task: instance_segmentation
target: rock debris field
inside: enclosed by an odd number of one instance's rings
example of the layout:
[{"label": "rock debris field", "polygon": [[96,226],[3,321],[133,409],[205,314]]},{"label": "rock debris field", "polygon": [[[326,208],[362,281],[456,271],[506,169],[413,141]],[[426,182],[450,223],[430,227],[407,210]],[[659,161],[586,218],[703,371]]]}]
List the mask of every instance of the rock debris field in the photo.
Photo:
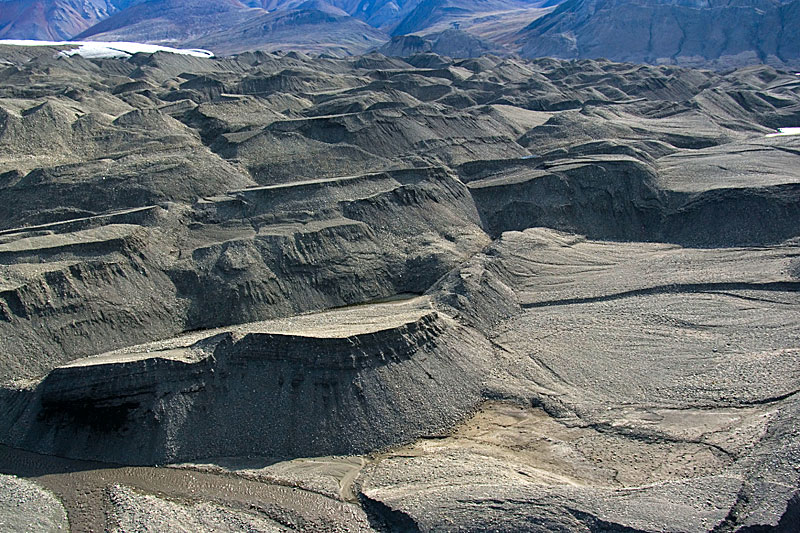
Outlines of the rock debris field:
[{"label": "rock debris field", "polygon": [[428,53],[401,60],[376,54],[341,59],[292,53],[248,53],[224,59],[157,52],[113,60],[58,56],[52,48],[2,46],[0,59],[0,528],[10,531],[498,531],[669,532],[798,531],[800,511],[800,135],[800,76],[765,66],[718,72],[595,61],[524,60],[491,56],[458,61]]}]

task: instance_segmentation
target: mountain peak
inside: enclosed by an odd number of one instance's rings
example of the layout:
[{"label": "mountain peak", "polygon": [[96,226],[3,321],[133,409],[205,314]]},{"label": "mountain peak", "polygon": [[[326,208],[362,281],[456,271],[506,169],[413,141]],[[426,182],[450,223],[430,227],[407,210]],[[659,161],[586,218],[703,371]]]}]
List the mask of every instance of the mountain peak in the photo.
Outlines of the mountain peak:
[{"label": "mountain peak", "polygon": [[318,11],[338,16],[349,16],[347,12],[323,0],[308,0],[294,8],[298,10]]}]

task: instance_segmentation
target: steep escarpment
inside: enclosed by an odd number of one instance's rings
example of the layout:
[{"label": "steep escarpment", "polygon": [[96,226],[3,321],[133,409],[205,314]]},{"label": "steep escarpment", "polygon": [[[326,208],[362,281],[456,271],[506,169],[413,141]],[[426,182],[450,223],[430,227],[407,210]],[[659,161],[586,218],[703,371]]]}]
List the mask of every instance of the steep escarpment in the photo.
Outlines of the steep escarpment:
[{"label": "steep escarpment", "polygon": [[251,188],[201,202],[196,208],[195,219],[184,239],[192,255],[178,258],[169,272],[181,295],[191,300],[189,329],[263,319],[323,308],[358,303],[402,293],[422,293],[459,261],[487,243],[487,238],[478,225],[478,217],[464,186],[442,171],[420,169],[409,171]]},{"label": "steep escarpment", "polygon": [[[182,338],[82,360],[54,369],[36,386],[3,397],[10,411],[4,422],[5,441],[41,452],[120,462],[148,464],[220,456],[257,455],[284,457],[361,453],[401,442],[446,427],[471,410],[480,399],[481,374],[491,365],[486,341],[417,301],[390,303],[303,317],[299,320],[247,324],[197,340]],[[453,363],[461,370],[454,374]]]},{"label": "steep escarpment", "polygon": [[[691,191],[659,187],[670,177],[668,169],[659,171],[646,162],[630,156],[605,154],[571,159],[560,159],[523,169],[510,169],[505,175],[471,182],[469,186],[479,208],[486,226],[492,234],[538,226],[547,226],[599,238],[715,245],[749,245],[761,243],[777,243],[797,235],[800,228],[796,201],[798,185],[792,176],[782,175],[776,182],[753,187],[760,173],[770,182],[768,172],[750,171],[747,183],[737,183],[733,169],[733,180],[719,174],[706,191],[693,179]],[[692,155],[693,164],[704,159],[702,152]],[[707,155],[709,165],[715,156]]]},{"label": "steep escarpment", "polygon": [[653,184],[655,174],[635,158],[605,155],[601,157],[556,161],[546,166],[546,170],[532,170],[524,173],[517,179],[493,178],[470,183],[470,189],[483,213],[486,224],[496,236],[504,231],[539,226],[557,227],[592,236],[625,240],[648,240],[647,232],[657,231],[661,216],[662,195]]},{"label": "steep escarpment", "polygon": [[185,305],[179,302],[172,281],[161,269],[147,241],[151,236],[144,227],[136,224],[111,224],[64,234],[53,233],[54,227],[43,229],[38,237],[35,232],[4,235],[0,262],[4,284],[0,295],[2,346],[7,356],[2,363],[2,374],[8,378],[35,375],[80,355],[89,355],[113,346],[125,346],[131,338],[145,340],[182,331],[181,323],[186,313]]}]

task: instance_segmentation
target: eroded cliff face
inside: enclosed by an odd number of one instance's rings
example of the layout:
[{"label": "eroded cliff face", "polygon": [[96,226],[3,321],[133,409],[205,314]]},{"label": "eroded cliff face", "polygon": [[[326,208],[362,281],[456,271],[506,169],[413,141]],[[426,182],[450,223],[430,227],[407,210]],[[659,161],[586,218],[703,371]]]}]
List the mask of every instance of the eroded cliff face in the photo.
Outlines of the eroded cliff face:
[{"label": "eroded cliff face", "polygon": [[[201,526],[225,515],[226,528],[477,530],[521,531],[535,523],[570,530],[722,531],[748,527],[791,528],[797,512],[797,292],[800,268],[797,160],[800,136],[776,133],[800,120],[800,81],[795,74],[764,66],[725,73],[593,61],[524,60],[490,57],[460,61],[424,53],[404,61],[373,55],[347,59],[259,53],[218,60],[157,54],[113,61],[27,56],[0,72],[0,202],[0,443],[1,470],[37,479],[63,499],[71,522],[86,530],[166,527],[179,519]],[[187,462],[204,472],[179,472],[146,466]],[[106,469],[92,459],[138,467]]]},{"label": "eroded cliff face", "polygon": [[[364,453],[400,443],[446,427],[480,402],[483,374],[492,367],[491,349],[486,340],[433,310],[426,299],[417,299],[304,316],[298,319],[247,324],[195,340],[200,334],[76,361],[51,371],[38,386],[17,391],[11,402],[18,407],[4,418],[4,433],[14,436],[7,443],[44,453],[135,464],[160,464],[216,456],[247,456],[294,457]],[[462,370],[453,374],[454,363]]]}]

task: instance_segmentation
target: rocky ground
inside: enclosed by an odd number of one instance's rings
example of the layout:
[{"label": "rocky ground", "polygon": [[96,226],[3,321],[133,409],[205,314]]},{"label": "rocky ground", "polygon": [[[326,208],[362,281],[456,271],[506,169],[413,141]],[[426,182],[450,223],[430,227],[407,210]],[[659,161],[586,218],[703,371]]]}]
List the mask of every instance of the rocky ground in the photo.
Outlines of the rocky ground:
[{"label": "rocky ground", "polygon": [[5,531],[26,531],[37,532],[66,531],[70,528],[64,507],[54,495],[33,482],[12,476],[1,475],[0,482],[0,526]]},{"label": "rocky ground", "polygon": [[161,53],[114,60],[55,57],[47,50],[6,48],[0,81],[0,443],[2,481],[0,521],[18,530],[31,509],[52,509],[39,517],[43,528],[65,527],[63,505],[72,531],[341,531],[797,531],[800,439],[796,425],[800,371],[800,135],[771,136],[779,128],[800,126],[800,76],[765,66],[720,73],[595,61],[524,60],[491,56],[458,61],[425,52],[403,61],[372,54],[348,59],[257,52],[218,60]]}]

